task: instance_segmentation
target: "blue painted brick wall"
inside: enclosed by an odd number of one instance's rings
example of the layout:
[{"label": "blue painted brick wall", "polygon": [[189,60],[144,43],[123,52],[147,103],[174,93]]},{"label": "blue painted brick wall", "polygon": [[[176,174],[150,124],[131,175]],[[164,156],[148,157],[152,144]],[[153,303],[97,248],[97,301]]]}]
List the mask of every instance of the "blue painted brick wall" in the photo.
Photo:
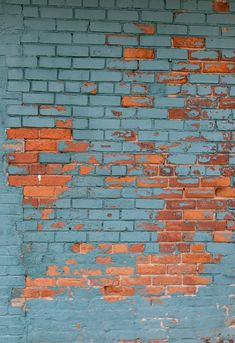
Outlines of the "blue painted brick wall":
[{"label": "blue painted brick wall", "polygon": [[235,92],[235,0],[1,0],[0,5],[0,99],[1,129],[0,200],[0,343],[235,343],[234,278],[234,230]]}]

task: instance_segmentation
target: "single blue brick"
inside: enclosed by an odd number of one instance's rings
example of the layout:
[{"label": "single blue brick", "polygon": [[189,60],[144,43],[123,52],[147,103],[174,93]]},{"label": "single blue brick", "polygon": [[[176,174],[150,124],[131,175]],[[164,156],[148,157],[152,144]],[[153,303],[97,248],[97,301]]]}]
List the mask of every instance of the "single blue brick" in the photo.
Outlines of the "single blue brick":
[{"label": "single blue brick", "polygon": [[43,81],[34,81],[30,84],[32,84],[32,91],[37,91],[35,92],[39,91],[42,92],[40,91],[45,91],[43,92],[47,91],[47,82]]},{"label": "single blue brick", "polygon": [[109,20],[128,21],[133,21],[138,20],[138,13],[137,11],[129,10],[131,11],[123,10],[108,10],[108,18]]},{"label": "single blue brick", "polygon": [[56,8],[44,7],[46,8],[41,8],[41,13],[40,11],[41,17],[52,18],[72,18],[72,9],[70,8]]},{"label": "single blue brick", "polygon": [[91,44],[100,45],[98,44],[102,45],[105,44],[105,35],[101,33],[100,34],[94,33],[91,34],[87,33],[75,33],[73,39],[74,39],[74,43],[79,44],[83,44],[87,45]]},{"label": "single blue brick", "polygon": [[174,120],[168,121],[170,120],[165,120],[157,119],[159,120],[155,120],[155,128],[159,130],[182,130],[183,128],[183,122],[178,120]]},{"label": "single blue brick", "polygon": [[60,56],[79,56],[84,57],[88,56],[88,47],[84,46],[80,46],[66,45],[58,45],[57,48],[57,55]]},{"label": "single blue brick", "polygon": [[54,101],[54,96],[52,94],[44,93],[37,93],[39,94],[33,93],[23,93],[23,102],[26,103],[33,103],[48,104],[52,104]]},{"label": "single blue brick", "polygon": [[69,163],[70,161],[70,154],[66,153],[40,153],[40,162],[43,163]]},{"label": "single blue brick", "polygon": [[169,112],[165,109],[147,108],[140,108],[142,109],[137,109],[137,117],[142,118],[152,118],[167,119],[168,113]]},{"label": "single blue brick", "polygon": [[213,26],[209,26],[203,25],[205,26],[200,26],[196,25],[198,26],[189,26],[189,35],[194,35],[211,36],[215,36],[219,35],[219,27]]},{"label": "single blue brick", "polygon": [[[146,21],[163,22],[167,23],[171,23],[173,19],[173,13],[169,12],[159,11],[143,11],[142,14],[142,20]],[[162,5],[162,0],[160,2],[160,4],[157,4],[156,1],[152,1],[152,2],[150,5],[151,7],[155,9],[156,7],[158,10],[159,6],[163,6]],[[159,7],[161,8],[163,7]]]},{"label": "single blue brick", "polygon": [[120,81],[122,79],[122,75],[120,71],[91,71],[91,81],[109,81],[107,82],[114,81]]},{"label": "single blue brick", "polygon": [[67,57],[40,57],[39,64],[40,67],[51,68],[70,68],[71,66],[71,58]]},{"label": "single blue brick", "polygon": [[[235,15],[234,14],[224,13],[222,14],[208,14],[207,16],[207,20],[208,24],[216,24],[214,25],[222,24],[226,24],[226,25],[230,24],[234,24],[235,19]],[[220,45],[216,46],[219,47],[219,46]]]},{"label": "single blue brick", "polygon": [[122,213],[121,218],[127,220],[140,220],[149,219],[150,215],[149,211],[140,209],[135,209],[137,210],[123,210]]},{"label": "single blue brick", "polygon": [[39,44],[41,45],[28,44],[26,46],[25,44],[23,48],[24,54],[24,55],[29,56],[37,56],[41,55],[48,56],[55,56],[55,48],[54,46]]},{"label": "single blue brick", "polygon": [[8,105],[7,109],[7,113],[10,115],[29,115],[31,116],[36,115],[38,114],[38,110],[37,106],[25,105]]},{"label": "single blue brick", "polygon": [[121,32],[121,25],[120,23],[112,22],[104,22],[94,21],[92,20],[90,24],[90,29],[91,31],[102,32],[110,32],[112,33],[117,32]]},{"label": "single blue brick", "polygon": [[119,240],[119,233],[115,232],[89,232],[88,234],[88,238],[89,242],[118,242]]},{"label": "single blue brick", "polygon": [[167,107],[174,107],[178,108],[183,107],[185,106],[184,102],[184,98],[180,98],[162,97],[160,98],[156,97],[155,100],[155,106],[158,107],[162,108]]},{"label": "single blue brick", "polygon": [[138,68],[137,62],[135,61],[128,61],[117,59],[109,59],[106,61],[106,65],[108,69],[113,69],[111,70],[119,69],[124,70],[126,69],[131,70],[129,69],[134,70]]},{"label": "single blue brick", "polygon": [[90,210],[89,213],[89,219],[97,219],[106,220],[104,219],[111,220],[115,220],[119,219],[119,210],[108,210],[104,209],[106,210]]},{"label": "single blue brick", "polygon": [[121,57],[122,55],[122,49],[121,47],[111,46],[91,46],[90,49],[90,56],[93,57]]},{"label": "single blue brick", "polygon": [[73,199],[72,202],[72,207],[75,208],[102,208],[102,200],[88,199]]},{"label": "single blue brick", "polygon": [[114,152],[120,152],[118,151],[122,150],[122,143],[114,142],[104,141],[100,141],[102,142],[94,142],[91,149],[93,151],[97,151]]},{"label": "single blue brick", "polygon": [[90,119],[90,128],[93,129],[112,129],[110,128],[116,129],[120,128],[120,120],[118,119]]},{"label": "single blue brick", "polygon": [[194,73],[196,74],[190,74],[189,79],[190,82],[193,83],[208,83],[217,84],[219,79],[219,76],[217,75],[211,75],[205,74],[207,75],[202,74],[198,74]]},{"label": "single blue brick", "polygon": [[58,242],[86,242],[86,240],[87,234],[84,232],[76,232],[71,231],[67,232],[59,232],[55,233],[55,241]]},{"label": "single blue brick", "polygon": [[104,221],[103,226],[103,230],[108,231],[133,231],[133,222],[129,221],[124,221],[118,220],[120,221]]},{"label": "single blue brick", "polygon": [[[31,80],[56,80],[57,78],[57,71],[55,70],[36,69],[25,69],[25,78]],[[39,95],[40,97],[40,94]]]},{"label": "single blue brick", "polygon": [[140,37],[140,44],[144,46],[163,47],[170,47],[171,45],[171,40],[170,36],[166,36],[166,35],[164,36],[144,36]]},{"label": "single blue brick", "polygon": [[71,43],[71,35],[68,33],[63,33],[55,32],[51,33],[46,32],[48,33],[40,33],[39,35],[39,39],[41,43],[63,44],[65,41],[68,45],[68,43]]},{"label": "single blue brick", "polygon": [[98,187],[96,188],[91,188],[89,193],[92,198],[120,198],[121,191],[122,190],[113,188],[114,189]]},{"label": "single blue brick", "polygon": [[57,20],[57,30],[60,31],[78,31],[82,32],[83,31],[87,31],[88,25],[89,25],[89,21],[84,21],[86,20],[81,21],[73,20],[75,21],[69,20]]},{"label": "single blue brick", "polygon": [[126,166],[122,166],[118,165],[116,166],[112,166],[111,169],[112,175],[119,176],[120,174],[120,176],[128,174],[127,173],[127,168]]},{"label": "single blue brick", "polygon": [[180,13],[176,13],[175,20],[174,18],[175,23],[181,23],[186,24],[186,23],[190,24],[194,23],[196,24],[205,23],[206,19],[206,18],[205,14],[201,13],[186,13],[182,12]]},{"label": "single blue brick", "polygon": [[[224,49],[225,47],[225,49],[235,45],[235,38],[207,38],[206,41],[206,48]],[[235,20],[235,16],[234,14],[234,18]]]},{"label": "single blue brick", "polygon": [[37,66],[37,62],[36,57],[7,57],[6,62],[8,67],[26,67],[33,68]]},{"label": "single blue brick", "polygon": [[23,117],[23,121],[22,126],[29,127],[54,127],[55,123],[53,118],[37,117]]},{"label": "single blue brick", "polygon": [[229,84],[234,85],[235,83],[235,77],[232,73],[231,75],[229,74],[223,74],[225,75],[220,75],[220,82],[223,84],[227,84],[231,85]]},{"label": "single blue brick", "polygon": [[164,200],[154,199],[137,199],[136,202],[136,208],[144,208],[159,209],[164,208],[165,202]]},{"label": "single blue brick", "polygon": [[147,232],[121,232],[120,235],[120,241],[125,242],[146,242],[150,241],[150,234]]},{"label": "single blue brick", "polygon": [[103,93],[107,94],[107,93],[111,94],[114,93],[114,86],[113,84],[108,82],[105,82],[98,85],[98,91],[99,93]]},{"label": "single blue brick", "polygon": [[85,95],[80,95],[74,94],[76,95],[66,94],[56,94],[56,104],[60,104],[62,105],[66,104],[71,105],[87,105],[88,101],[88,97]]},{"label": "single blue brick", "polygon": [[104,200],[104,208],[121,208],[125,209],[129,208],[133,208],[135,207],[135,203],[134,200],[126,199],[107,199],[109,200]]},{"label": "single blue brick", "polygon": [[168,132],[158,131],[139,131],[138,135],[140,140],[143,141],[167,141],[168,139]]},{"label": "single blue brick", "polygon": [[168,159],[168,163],[177,164],[183,164],[181,165],[187,164],[194,164],[196,161],[196,155],[190,154],[176,154],[172,155],[169,155]]},{"label": "single blue brick", "polygon": [[104,59],[98,58],[74,58],[73,61],[73,67],[79,69],[104,69],[105,61]]},{"label": "single blue brick", "polygon": [[105,11],[100,9],[95,9],[97,10],[91,9],[75,9],[75,17],[79,19],[86,19],[97,20],[104,19],[105,17]]},{"label": "single blue brick", "polygon": [[124,119],[122,120],[121,121],[121,128],[130,129],[138,129],[142,130],[146,129],[151,129],[152,127],[152,123],[150,119]]},{"label": "single blue brick", "polygon": [[156,71],[169,70],[170,66],[168,61],[164,61],[158,60],[159,61],[152,60],[154,61],[140,61],[139,64],[139,69],[142,70],[152,70]]}]

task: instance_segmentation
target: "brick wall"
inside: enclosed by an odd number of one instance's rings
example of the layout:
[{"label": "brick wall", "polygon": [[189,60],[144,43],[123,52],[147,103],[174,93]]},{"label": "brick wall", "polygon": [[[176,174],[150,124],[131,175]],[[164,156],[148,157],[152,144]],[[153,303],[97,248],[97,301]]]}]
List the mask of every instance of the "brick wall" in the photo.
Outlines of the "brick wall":
[{"label": "brick wall", "polygon": [[235,190],[234,185],[235,165],[235,0],[2,0],[0,6],[0,110],[2,121],[1,131],[0,252],[0,341],[4,343],[201,343],[233,343],[235,339],[234,282],[234,242]]}]

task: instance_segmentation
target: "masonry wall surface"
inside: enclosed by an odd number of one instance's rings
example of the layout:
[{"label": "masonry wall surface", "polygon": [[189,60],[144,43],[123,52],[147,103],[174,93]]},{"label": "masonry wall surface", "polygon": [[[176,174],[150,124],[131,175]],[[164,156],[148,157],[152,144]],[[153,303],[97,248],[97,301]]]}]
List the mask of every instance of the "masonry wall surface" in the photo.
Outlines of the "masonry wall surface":
[{"label": "masonry wall surface", "polygon": [[234,271],[235,157],[235,1],[189,0],[1,0],[0,5],[0,83],[1,145],[0,196],[0,342],[8,343],[235,343]]}]

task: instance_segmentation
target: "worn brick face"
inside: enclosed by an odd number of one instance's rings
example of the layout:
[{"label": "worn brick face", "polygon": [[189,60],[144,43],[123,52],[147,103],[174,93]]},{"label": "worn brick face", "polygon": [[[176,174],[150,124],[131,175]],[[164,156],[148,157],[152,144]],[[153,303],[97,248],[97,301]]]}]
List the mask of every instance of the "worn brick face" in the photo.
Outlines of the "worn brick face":
[{"label": "worn brick face", "polygon": [[235,64],[234,41],[235,6],[232,0],[185,1],[91,0],[64,1],[42,0],[2,0],[1,15],[0,69],[2,130],[0,212],[1,225],[0,306],[0,341],[6,343],[114,342],[119,343],[231,343],[235,342],[233,301],[234,297],[234,240],[235,112]]}]

